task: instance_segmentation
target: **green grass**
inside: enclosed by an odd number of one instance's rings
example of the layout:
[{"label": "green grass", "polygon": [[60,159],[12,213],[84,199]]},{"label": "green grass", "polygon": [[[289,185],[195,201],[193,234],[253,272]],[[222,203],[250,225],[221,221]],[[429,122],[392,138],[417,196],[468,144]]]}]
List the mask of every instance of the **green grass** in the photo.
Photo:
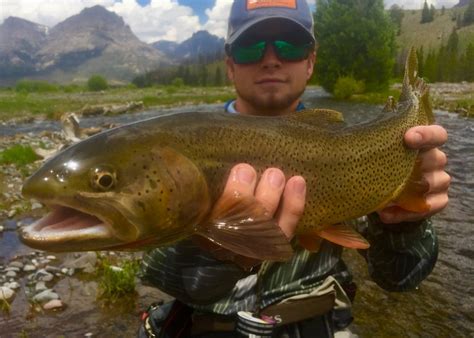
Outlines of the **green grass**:
[{"label": "green grass", "polygon": [[110,260],[106,258],[101,258],[99,261],[98,277],[99,289],[99,298],[111,302],[115,302],[123,297],[135,295],[136,280],[136,275],[139,269],[139,262],[134,260],[123,262],[119,268],[113,268]]},{"label": "green grass", "polygon": [[400,90],[390,89],[385,91],[379,92],[368,92],[360,94],[355,94],[350,97],[349,101],[360,102],[371,104],[385,104],[389,96],[393,96],[397,101],[400,95]]},{"label": "green grass", "polygon": [[[397,38],[398,48],[407,50],[412,46],[418,47],[424,46],[425,57],[430,49],[437,51],[442,44],[446,45],[450,34],[456,25],[456,21],[451,19],[453,15],[464,13],[465,8],[456,8],[446,9],[444,15],[441,15],[441,10],[437,9],[435,17],[433,21],[425,24],[420,24],[421,14],[421,10],[405,10],[401,28],[401,34]],[[474,25],[470,25],[458,29],[457,33],[459,37],[459,49],[460,53],[464,53],[464,51],[470,41],[474,41]]]},{"label": "green grass", "polygon": [[14,164],[19,167],[23,167],[28,164],[33,162],[38,159],[38,157],[30,146],[16,145],[11,147],[4,150],[0,151],[0,164]]},{"label": "green grass", "polygon": [[53,119],[57,119],[66,112],[80,111],[85,105],[112,104],[123,104],[134,101],[143,101],[146,109],[162,106],[172,106],[188,104],[213,103],[223,102],[235,96],[232,87],[192,87],[160,86],[148,88],[135,88],[128,86],[108,89],[102,93],[85,91],[76,86],[66,86],[55,92],[23,92],[19,93],[9,89],[0,89],[0,122],[16,118],[35,117],[43,117]]}]

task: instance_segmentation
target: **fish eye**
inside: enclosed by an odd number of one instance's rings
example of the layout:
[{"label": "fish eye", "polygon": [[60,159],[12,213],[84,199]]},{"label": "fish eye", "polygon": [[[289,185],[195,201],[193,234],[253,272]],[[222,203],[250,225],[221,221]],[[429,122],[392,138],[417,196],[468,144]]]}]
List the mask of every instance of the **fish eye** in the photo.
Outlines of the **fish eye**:
[{"label": "fish eye", "polygon": [[98,166],[92,170],[91,175],[91,186],[95,189],[101,191],[107,191],[113,189],[116,184],[117,179],[116,178],[116,173],[110,168],[106,166]]}]

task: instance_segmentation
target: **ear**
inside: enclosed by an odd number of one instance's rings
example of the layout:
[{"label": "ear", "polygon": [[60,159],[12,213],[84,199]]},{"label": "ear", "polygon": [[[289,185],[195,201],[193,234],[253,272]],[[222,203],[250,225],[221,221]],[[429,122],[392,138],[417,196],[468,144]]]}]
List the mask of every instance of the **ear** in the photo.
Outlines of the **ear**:
[{"label": "ear", "polygon": [[308,81],[311,77],[313,73],[314,67],[316,60],[316,51],[314,51],[308,56],[307,63],[307,79]]},{"label": "ear", "polygon": [[225,58],[226,70],[227,76],[229,80],[229,81],[234,82],[234,69],[235,65],[231,57],[227,56]]}]

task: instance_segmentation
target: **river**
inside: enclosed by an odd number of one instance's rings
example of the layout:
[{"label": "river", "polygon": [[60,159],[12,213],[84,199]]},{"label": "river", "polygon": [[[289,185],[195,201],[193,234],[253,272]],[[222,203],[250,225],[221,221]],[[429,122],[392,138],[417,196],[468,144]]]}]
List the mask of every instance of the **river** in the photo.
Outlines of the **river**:
[{"label": "river", "polygon": [[[439,258],[432,274],[414,291],[399,293],[385,292],[368,278],[367,267],[360,255],[348,250],[344,253],[344,257],[352,271],[359,288],[354,307],[353,331],[363,337],[474,337],[474,136],[474,119],[468,119],[443,111],[435,111],[436,121],[448,130],[449,139],[443,149],[448,155],[448,171],[452,178],[449,207],[432,219],[439,238]],[[56,336],[77,337],[89,332],[96,336],[118,336],[125,337],[134,336],[138,321],[138,309],[153,301],[153,290],[145,289],[140,293],[137,303],[127,309],[103,308],[85,290],[92,281],[80,281],[71,277],[67,285],[57,285],[56,288],[69,290],[69,304],[65,311],[55,314],[41,314],[33,316],[13,311],[10,315],[0,315],[0,336],[16,336],[25,331],[29,337]],[[349,124],[367,121],[381,114],[381,106],[340,102],[332,100],[322,91],[316,88],[309,88],[303,98],[306,106],[331,108],[341,111]],[[184,107],[110,117],[100,116],[81,119],[81,127],[97,126],[106,123],[125,123],[154,116],[158,114],[196,110],[201,111],[220,111],[222,105],[203,105],[192,107]],[[42,121],[15,125],[0,125],[0,135],[12,135],[16,133],[37,133],[43,130],[60,130],[58,122]],[[10,244],[18,242],[11,232],[1,238],[4,245],[7,237]],[[19,243],[8,247],[9,254],[20,249]],[[82,295],[80,300],[75,300],[77,295]],[[24,324],[34,318],[30,324]]]}]

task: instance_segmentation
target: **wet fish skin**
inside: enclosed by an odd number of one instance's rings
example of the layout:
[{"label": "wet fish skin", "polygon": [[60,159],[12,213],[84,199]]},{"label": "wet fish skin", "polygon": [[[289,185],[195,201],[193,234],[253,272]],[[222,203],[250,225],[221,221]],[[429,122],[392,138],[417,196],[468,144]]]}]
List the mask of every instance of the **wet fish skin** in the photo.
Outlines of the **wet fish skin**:
[{"label": "wet fish skin", "polygon": [[[278,167],[288,176],[301,175],[306,178],[307,190],[305,211],[296,231],[302,237],[309,233],[323,236],[334,225],[372,212],[392,201],[403,203],[402,194],[408,182],[416,180],[416,151],[405,147],[403,137],[408,128],[433,122],[427,87],[416,75],[416,56],[413,49],[408,57],[401,97],[392,115],[368,123],[348,127],[341,121],[339,112],[321,109],[308,110],[283,117],[248,116],[223,113],[185,113],[162,116],[103,132],[70,147],[49,161],[24,183],[23,194],[40,200],[49,205],[60,205],[94,215],[109,226],[86,232],[59,231],[43,224],[25,228],[21,235],[23,241],[32,247],[54,251],[98,250],[167,245],[195,234],[201,234],[216,243],[245,256],[277,260],[287,259],[291,252],[281,235],[265,219],[265,212],[246,203],[219,200],[231,168],[237,163],[248,162],[261,174],[267,167]],[[407,195],[414,208],[426,208],[423,198],[409,191]],[[258,239],[261,229],[268,230],[270,245]]]}]

